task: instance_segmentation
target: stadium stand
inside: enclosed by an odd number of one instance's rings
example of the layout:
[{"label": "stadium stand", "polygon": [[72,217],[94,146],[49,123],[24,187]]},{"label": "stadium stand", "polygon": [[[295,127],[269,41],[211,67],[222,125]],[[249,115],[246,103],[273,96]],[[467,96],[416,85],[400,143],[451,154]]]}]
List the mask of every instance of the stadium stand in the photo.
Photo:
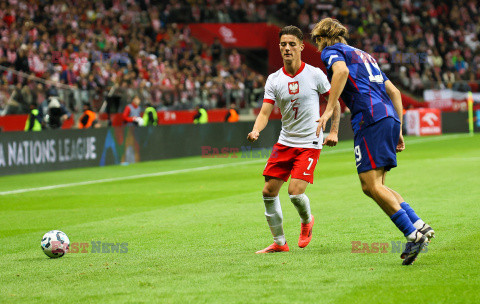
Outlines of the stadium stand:
[{"label": "stadium stand", "polygon": [[[72,112],[79,112],[83,102],[91,102],[96,109],[100,108],[104,100],[114,101],[114,110],[121,111],[134,95],[139,95],[144,104],[148,99],[158,109],[190,109],[201,103],[211,108],[225,107],[234,101],[242,107],[253,105],[260,98],[265,79],[246,65],[236,50],[225,50],[219,43],[208,45],[193,39],[187,23],[210,22],[224,23],[259,22],[269,21],[281,25],[292,24],[299,25],[307,34],[317,20],[332,15],[348,26],[351,34],[350,44],[374,54],[385,72],[405,90],[419,97],[424,89],[451,88],[462,91],[470,90],[477,91],[480,77],[480,54],[478,1],[374,1],[358,0],[352,1],[232,0],[190,1],[180,0],[158,1],[154,0],[126,1],[112,0],[97,2],[82,0],[27,1],[11,0],[0,3],[0,111],[4,114],[27,113],[31,102],[40,104],[49,96],[58,94]],[[51,82],[64,84],[52,86]]]},{"label": "stadium stand", "polygon": [[[3,2],[0,6],[0,64],[4,71],[1,78],[2,106],[5,114],[28,113],[28,104],[35,101],[39,104],[50,95],[59,95],[71,111],[78,112],[82,102],[92,102],[98,110],[105,97],[116,101],[119,112],[134,95],[140,95],[143,104],[149,99],[157,109],[181,109],[192,108],[197,104],[203,104],[211,108],[224,107],[232,102],[245,106],[244,100],[250,97],[255,88],[264,87],[263,76],[254,72],[245,65],[236,50],[226,52],[222,47],[206,45],[191,39],[188,27],[169,22],[167,15],[175,16],[178,9],[163,8],[160,4],[129,1],[109,1],[93,3],[81,0],[77,1],[17,1]],[[59,88],[49,85],[49,81],[66,85]],[[9,108],[5,103],[13,95]],[[253,101],[259,96],[253,95]]]},{"label": "stadium stand", "polygon": [[[480,79],[480,35],[478,1],[371,1],[357,0],[355,1],[324,1],[320,4],[312,1],[305,1],[303,5],[286,6],[287,1],[282,1],[276,17],[293,16],[288,22],[299,24],[305,32],[310,32],[316,22],[322,18],[334,16],[348,26],[351,34],[349,44],[376,55],[383,71],[397,79],[404,89],[421,96],[423,89],[441,89],[445,87],[466,90],[469,85],[478,91],[478,79]],[[293,13],[285,14],[293,9]]]}]

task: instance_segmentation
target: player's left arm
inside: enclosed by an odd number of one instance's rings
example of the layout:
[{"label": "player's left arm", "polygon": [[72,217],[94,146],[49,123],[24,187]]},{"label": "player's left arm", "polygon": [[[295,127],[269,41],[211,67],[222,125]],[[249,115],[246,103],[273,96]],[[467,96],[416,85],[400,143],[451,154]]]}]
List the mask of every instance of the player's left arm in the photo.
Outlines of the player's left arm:
[{"label": "player's left arm", "polygon": [[[386,80],[388,81],[385,81],[385,86],[387,94],[390,98],[392,102],[400,120],[402,127],[403,121],[403,108],[401,95],[400,91],[396,88],[390,80]],[[405,148],[405,144],[404,139],[402,133],[402,128],[400,128],[400,134],[399,141],[396,148],[396,151],[399,152],[403,151]]]},{"label": "player's left arm", "polygon": [[340,118],[341,113],[341,109],[339,101],[337,100],[333,113],[333,115],[329,134],[324,141],[323,145],[331,146],[335,146],[338,142],[338,134]]},{"label": "player's left arm", "polygon": [[328,99],[328,103],[325,111],[318,121],[319,123],[317,130],[317,135],[318,137],[321,129],[325,130],[326,124],[333,114],[339,98],[343,90],[348,79],[349,74],[349,70],[345,62],[346,61],[336,61],[332,66],[333,76],[332,74],[330,94]]}]

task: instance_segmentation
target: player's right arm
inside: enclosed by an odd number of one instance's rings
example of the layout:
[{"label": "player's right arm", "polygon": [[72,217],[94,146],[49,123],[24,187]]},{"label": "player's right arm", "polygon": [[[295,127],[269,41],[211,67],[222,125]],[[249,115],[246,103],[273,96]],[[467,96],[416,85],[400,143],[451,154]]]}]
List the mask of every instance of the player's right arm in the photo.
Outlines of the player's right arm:
[{"label": "player's right arm", "polygon": [[[386,80],[388,81],[385,81],[385,87],[387,94],[390,98],[396,111],[402,126],[403,120],[403,108],[401,95],[400,91],[396,88],[390,80]],[[403,151],[405,148],[405,144],[402,133],[400,130],[400,135],[398,145],[397,143],[396,151],[399,152]],[[402,128],[399,129],[402,130]]]},{"label": "player's right arm", "polygon": [[251,142],[253,142],[257,140],[261,131],[265,128],[268,123],[269,117],[272,112],[274,108],[274,104],[268,103],[269,102],[264,102],[261,109],[259,114],[256,119],[254,126],[251,132],[248,134],[247,139]]},{"label": "player's right arm", "polygon": [[390,80],[386,80],[388,81],[385,81],[385,87],[387,94],[390,98],[391,99],[398,116],[399,116],[400,122],[403,123],[403,108],[401,95],[400,91],[396,88]]},{"label": "player's right arm", "polygon": [[265,128],[268,122],[269,117],[273,110],[276,98],[275,89],[275,77],[272,73],[267,79],[265,86],[264,98],[262,107],[253,127],[252,131],[248,134],[247,138],[251,143],[257,140],[261,131]]}]

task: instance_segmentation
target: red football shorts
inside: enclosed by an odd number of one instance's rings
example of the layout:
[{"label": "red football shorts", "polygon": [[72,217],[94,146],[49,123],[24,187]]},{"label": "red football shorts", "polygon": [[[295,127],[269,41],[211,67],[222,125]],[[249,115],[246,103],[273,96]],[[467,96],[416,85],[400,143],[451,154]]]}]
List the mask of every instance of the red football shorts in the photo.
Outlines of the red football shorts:
[{"label": "red football shorts", "polygon": [[320,155],[320,149],[308,148],[302,148],[290,147],[277,143],[273,147],[272,152],[269,158],[263,173],[264,176],[267,176],[279,178],[287,182],[290,175],[293,178],[304,180],[313,185],[313,173]]}]

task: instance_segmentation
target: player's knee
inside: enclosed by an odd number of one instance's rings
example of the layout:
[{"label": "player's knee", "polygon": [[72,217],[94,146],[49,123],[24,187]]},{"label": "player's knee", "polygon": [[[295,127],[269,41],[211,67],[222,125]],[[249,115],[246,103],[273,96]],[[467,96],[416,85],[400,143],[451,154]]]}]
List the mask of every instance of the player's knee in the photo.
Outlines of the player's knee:
[{"label": "player's knee", "polygon": [[362,185],[362,189],[366,195],[373,198],[373,197],[377,197],[381,191],[382,185],[377,184],[374,184],[370,185],[366,185],[365,189],[364,190]]},{"label": "player's knee", "polygon": [[304,189],[300,187],[289,187],[288,190],[289,195],[299,195],[303,193],[304,193]]},{"label": "player's knee", "polygon": [[291,181],[289,185],[288,190],[289,195],[299,195],[304,193],[308,184],[306,182],[302,181],[294,180],[295,181]]},{"label": "player's knee", "polygon": [[265,186],[262,191],[262,195],[265,197],[274,197],[278,195],[278,191],[277,191],[274,189],[270,187]]},{"label": "player's knee", "polygon": [[362,190],[364,193],[366,195],[370,197],[372,196],[372,192],[373,190],[371,186],[365,183],[362,183]]}]

